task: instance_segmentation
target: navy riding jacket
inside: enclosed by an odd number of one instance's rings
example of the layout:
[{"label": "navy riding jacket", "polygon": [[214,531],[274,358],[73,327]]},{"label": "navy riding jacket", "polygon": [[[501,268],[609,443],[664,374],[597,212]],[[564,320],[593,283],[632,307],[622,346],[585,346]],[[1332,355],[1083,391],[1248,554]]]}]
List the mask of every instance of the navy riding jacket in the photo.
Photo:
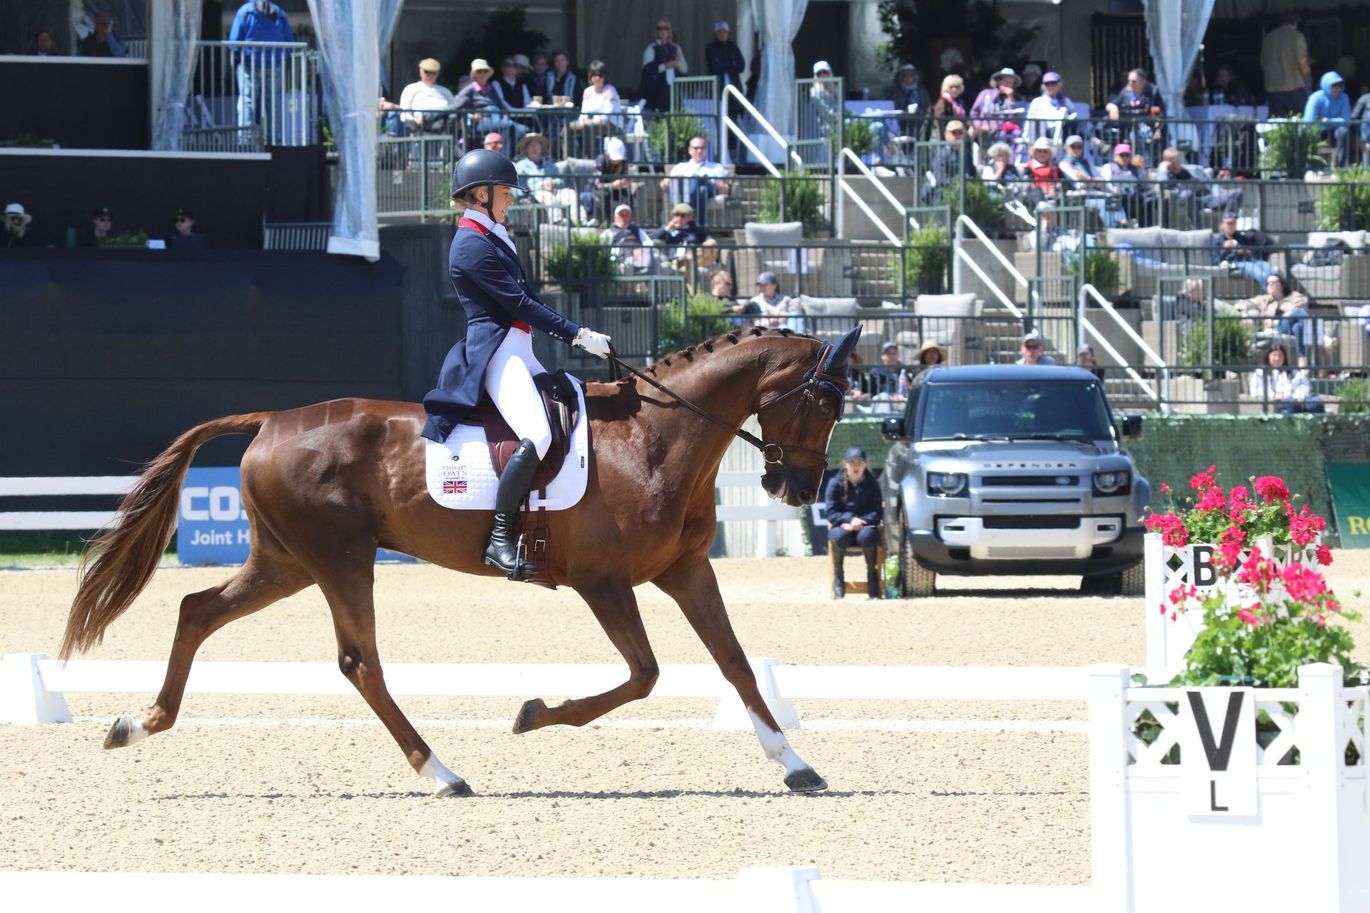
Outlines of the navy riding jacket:
[{"label": "navy riding jacket", "polygon": [[844,484],[847,478],[845,470],[840,470],[830,479],[825,495],[825,507],[824,518],[832,526],[838,526],[857,516],[870,526],[878,525],[883,516],[883,498],[879,482],[868,469],[858,483]]},{"label": "navy riding jacket", "polygon": [[423,403],[429,417],[421,435],[437,442],[443,442],[466,413],[475,407],[483,389],[486,367],[516,320],[570,344],[581,327],[532,296],[519,260],[506,244],[472,219],[462,219],[450,248],[449,275],[467,317],[467,335],[453,346],[444,360],[436,387],[425,395]]}]

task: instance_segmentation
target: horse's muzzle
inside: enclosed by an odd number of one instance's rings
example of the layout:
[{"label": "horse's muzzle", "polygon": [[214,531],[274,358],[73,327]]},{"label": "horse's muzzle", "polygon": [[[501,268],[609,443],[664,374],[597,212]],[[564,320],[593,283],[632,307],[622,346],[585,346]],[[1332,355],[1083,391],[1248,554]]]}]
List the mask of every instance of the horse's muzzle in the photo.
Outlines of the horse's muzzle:
[{"label": "horse's muzzle", "polygon": [[821,474],[816,474],[810,471],[783,470],[766,472],[762,477],[762,486],[769,496],[791,506],[808,506],[816,500],[817,489]]}]

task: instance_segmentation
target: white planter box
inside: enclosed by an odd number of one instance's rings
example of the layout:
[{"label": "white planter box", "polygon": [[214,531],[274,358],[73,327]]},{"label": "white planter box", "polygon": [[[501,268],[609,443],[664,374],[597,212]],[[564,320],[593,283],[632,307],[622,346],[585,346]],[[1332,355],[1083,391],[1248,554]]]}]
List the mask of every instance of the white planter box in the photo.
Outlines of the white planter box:
[{"label": "white planter box", "polygon": [[[1184,658],[1202,626],[1202,611],[1181,612],[1173,621],[1168,596],[1173,589],[1182,584],[1194,584],[1201,593],[1225,589],[1226,579],[1212,572],[1211,558],[1216,553],[1217,545],[1192,542],[1180,548],[1165,545],[1159,533],[1147,533],[1144,540],[1146,662],[1148,671],[1155,681],[1168,680],[1182,667]],[[1301,550],[1293,546],[1274,546],[1275,563],[1282,568],[1295,560],[1317,568],[1315,551],[1318,544],[1317,540]],[[1239,560],[1243,562],[1249,557],[1249,551],[1243,550]]]},{"label": "white planter box", "polygon": [[[1370,688],[1341,688],[1341,669],[1328,663],[1301,667],[1298,689],[1183,689],[1131,687],[1129,669],[1101,665],[1091,669],[1090,742],[1093,878],[1101,910],[1155,913],[1210,910],[1370,911],[1370,814],[1367,810],[1365,715]],[[1188,699],[1188,692],[1208,692],[1222,704],[1236,691],[1252,704],[1226,743],[1231,752],[1224,771],[1195,741],[1198,721]],[[1254,709],[1266,710],[1282,730],[1267,750],[1257,746]],[[1133,733],[1144,710],[1150,710],[1164,728],[1149,746]],[[1224,718],[1210,711],[1212,736],[1223,748]],[[1299,765],[1278,764],[1291,748],[1299,749]],[[1236,807],[1252,785],[1250,812]],[[1164,761],[1176,745],[1182,745],[1178,764]],[[1350,766],[1344,758],[1348,744],[1360,755]],[[1281,702],[1298,704],[1296,714],[1286,714]],[[1175,714],[1166,704],[1179,704]]]}]

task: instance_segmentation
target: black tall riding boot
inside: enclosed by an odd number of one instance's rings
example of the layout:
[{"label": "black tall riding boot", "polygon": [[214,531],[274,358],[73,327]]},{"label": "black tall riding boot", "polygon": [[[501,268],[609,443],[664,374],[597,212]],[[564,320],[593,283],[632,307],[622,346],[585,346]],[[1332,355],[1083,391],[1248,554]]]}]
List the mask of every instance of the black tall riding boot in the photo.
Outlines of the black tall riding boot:
[{"label": "black tall riding boot", "polygon": [[881,574],[877,559],[878,555],[877,547],[873,545],[863,548],[867,572],[867,599],[882,599]]},{"label": "black tall riding boot", "polygon": [[519,535],[518,524],[521,505],[528,494],[535,473],[541,461],[531,440],[523,439],[514,451],[499,481],[495,506],[495,520],[490,542],[484,554],[485,564],[498,567],[507,572],[512,580],[520,580],[537,571],[536,567],[527,561],[519,562],[517,548]]},{"label": "black tall riding boot", "polygon": [[833,590],[834,598],[841,599],[845,597],[845,585],[843,561],[845,549],[839,544],[830,542],[828,546],[833,568]]}]

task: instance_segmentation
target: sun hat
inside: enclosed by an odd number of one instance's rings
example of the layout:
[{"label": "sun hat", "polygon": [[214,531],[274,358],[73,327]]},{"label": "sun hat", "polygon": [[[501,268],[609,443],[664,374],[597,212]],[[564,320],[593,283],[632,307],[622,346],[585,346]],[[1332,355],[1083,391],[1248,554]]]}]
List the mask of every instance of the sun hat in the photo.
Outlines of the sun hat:
[{"label": "sun hat", "polygon": [[626,160],[626,145],[620,137],[614,136],[607,136],[604,141],[604,153],[607,159],[614,161],[622,161]]},{"label": "sun hat", "polygon": [[964,130],[965,126],[963,122],[959,120],[951,120],[946,124],[945,129],[947,131]]},{"label": "sun hat", "polygon": [[672,215],[684,215],[693,216],[695,211],[693,207],[687,203],[678,203],[671,210]]},{"label": "sun hat", "polygon": [[541,143],[545,151],[548,146],[548,141],[546,136],[540,133],[534,132],[529,132],[519,139],[517,149],[519,155],[525,155],[526,146],[530,143],[535,141]]},{"label": "sun hat", "polygon": [[619,203],[612,212],[616,216],[622,212],[632,212],[632,207],[626,203]]},{"label": "sun hat", "polygon": [[816,76],[821,72],[832,72],[832,68],[828,61],[824,60],[818,60],[813,65],[813,75]]},{"label": "sun hat", "polygon": [[439,61],[433,58],[425,58],[419,62],[419,69],[431,73],[438,73],[441,69],[441,65]]},{"label": "sun hat", "polygon": [[1035,342],[1040,345],[1044,343],[1044,339],[1036,330],[1030,331],[1024,335],[1022,342],[1024,345]]},{"label": "sun hat", "polygon": [[29,224],[32,220],[32,216],[26,212],[22,204],[18,203],[11,203],[6,206],[4,213],[7,216],[16,215],[21,217],[25,225]]},{"label": "sun hat", "polygon": [[469,73],[473,75],[480,72],[493,72],[493,69],[487,60],[483,58],[477,58],[472,60],[469,69]]},{"label": "sun hat", "polygon": [[1031,148],[1034,150],[1044,149],[1054,151],[1055,147],[1051,140],[1044,136],[1034,141]]},{"label": "sun hat", "polygon": [[1122,154],[1130,155],[1133,151],[1132,146],[1128,143],[1119,143],[1114,146],[1113,151],[1115,155]]},{"label": "sun hat", "polygon": [[525,70],[532,71],[531,62],[526,54],[521,53],[513,55],[512,59],[515,65]]},{"label": "sun hat", "polygon": [[1083,138],[1079,135],[1070,135],[1063,144],[1068,148],[1075,145],[1083,145],[1084,143]]},{"label": "sun hat", "polygon": [[947,364],[947,351],[934,339],[926,339],[920,346],[916,354],[916,359],[920,364],[924,363],[923,358],[924,354],[930,351],[937,351],[939,354],[939,364]]},{"label": "sun hat", "polygon": [[1043,84],[1054,83],[1058,83],[1063,81],[1061,75],[1055,71],[1049,71],[1043,75],[1041,80]]},{"label": "sun hat", "polygon": [[1002,78],[1011,78],[1015,87],[1021,84],[1021,79],[1016,72],[1010,67],[1006,66],[993,74],[992,79],[996,84]]},{"label": "sun hat", "polygon": [[729,24],[726,20],[719,20],[714,23],[713,28],[713,32],[724,31],[731,31]]}]

